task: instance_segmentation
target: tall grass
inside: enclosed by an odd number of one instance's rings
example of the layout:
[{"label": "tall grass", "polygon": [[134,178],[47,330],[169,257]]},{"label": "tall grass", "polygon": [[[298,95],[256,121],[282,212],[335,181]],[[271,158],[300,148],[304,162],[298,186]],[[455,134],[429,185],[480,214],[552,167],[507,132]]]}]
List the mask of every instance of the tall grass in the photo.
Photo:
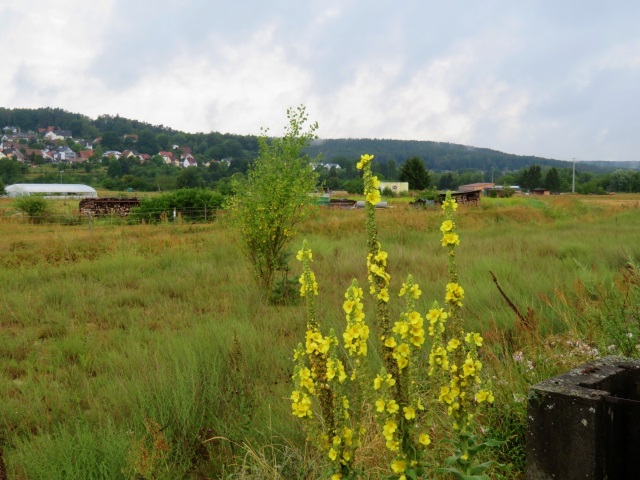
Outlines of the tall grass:
[{"label": "tall grass", "polygon": [[[188,225],[95,226],[91,238],[85,226],[33,225],[0,222],[0,443],[11,478],[131,478],[135,473],[133,465],[145,449],[150,456],[154,443],[147,426],[156,422],[170,449],[157,460],[156,478],[317,478],[317,461],[305,450],[304,437],[289,412],[291,352],[305,332],[303,306],[264,307],[232,234],[222,223]],[[466,286],[468,328],[484,331],[489,352],[486,364],[495,374],[497,413],[487,419],[491,428],[510,442],[501,454],[511,466],[498,474],[514,479],[522,468],[523,398],[529,385],[589,356],[575,346],[578,340],[601,350],[607,347],[606,308],[619,290],[621,270],[630,257],[640,258],[637,234],[640,221],[636,199],[624,204],[620,195],[613,204],[590,198],[512,199],[484,199],[481,208],[460,208],[457,223],[465,244],[458,257],[461,281]],[[366,284],[362,257],[365,246],[363,212],[322,210],[302,228],[304,237],[313,245],[316,276],[322,278],[318,311],[325,325],[342,329],[342,293],[353,277]],[[410,270],[424,292],[417,307],[423,312],[441,295],[446,271],[445,252],[438,248],[440,212],[416,209],[400,203],[378,214],[381,240],[393,254],[392,279]],[[535,311],[535,330],[523,330],[491,280],[490,270],[518,309]],[[372,479],[378,474],[372,462],[369,471]],[[377,451],[372,443],[369,458],[375,459]],[[545,357],[558,359],[555,364],[541,360]],[[524,362],[512,358],[521,351]],[[392,282],[392,295],[401,286]]]}]

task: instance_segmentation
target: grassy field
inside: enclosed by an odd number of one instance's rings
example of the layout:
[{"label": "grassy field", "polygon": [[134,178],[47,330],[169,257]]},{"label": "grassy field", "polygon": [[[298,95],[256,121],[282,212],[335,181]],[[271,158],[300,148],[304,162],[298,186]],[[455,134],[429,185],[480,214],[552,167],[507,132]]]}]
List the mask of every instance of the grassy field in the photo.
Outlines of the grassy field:
[{"label": "grassy field", "polygon": [[[12,213],[11,200],[0,200],[0,424],[0,446],[10,479],[105,478],[317,478],[318,459],[304,447],[304,433],[290,412],[291,352],[304,337],[304,305],[264,306],[237,244],[237,238],[221,218],[210,224],[117,225],[97,222],[89,232],[87,225],[28,224]],[[597,355],[638,352],[613,332],[624,319],[605,315],[627,290],[637,296],[632,277],[622,275],[630,258],[640,259],[640,194],[599,197],[557,196],[483,200],[480,207],[459,208],[457,221],[462,242],[459,251],[460,281],[467,293],[464,314],[468,326],[485,333],[487,375],[494,378],[497,406],[484,420],[492,435],[508,441],[498,454],[505,467],[495,471],[496,478],[519,478],[523,466],[524,396],[529,385]],[[364,211],[320,210],[305,224],[295,250],[305,237],[314,253],[314,266],[320,287],[318,316],[327,327],[343,330],[341,308],[344,292],[353,277],[366,284]],[[447,273],[446,253],[440,246],[438,228],[442,219],[439,209],[417,210],[400,201],[379,212],[380,239],[389,253],[392,287],[396,293],[407,273],[412,273],[424,292],[418,307],[423,312],[443,296]],[[374,439],[364,448],[363,464],[374,479],[383,469]],[[524,329],[493,283],[490,271],[532,326]],[[78,206],[67,200],[68,215]],[[294,259],[292,275],[300,273]]]}]

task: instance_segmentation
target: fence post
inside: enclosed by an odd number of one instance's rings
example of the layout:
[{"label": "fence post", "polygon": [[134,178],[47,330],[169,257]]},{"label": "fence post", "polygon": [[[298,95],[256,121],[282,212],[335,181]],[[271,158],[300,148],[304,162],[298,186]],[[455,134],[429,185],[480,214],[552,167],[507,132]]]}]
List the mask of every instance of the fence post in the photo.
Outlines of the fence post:
[{"label": "fence post", "polygon": [[206,224],[207,221],[207,207],[205,203],[204,208],[204,218]]}]

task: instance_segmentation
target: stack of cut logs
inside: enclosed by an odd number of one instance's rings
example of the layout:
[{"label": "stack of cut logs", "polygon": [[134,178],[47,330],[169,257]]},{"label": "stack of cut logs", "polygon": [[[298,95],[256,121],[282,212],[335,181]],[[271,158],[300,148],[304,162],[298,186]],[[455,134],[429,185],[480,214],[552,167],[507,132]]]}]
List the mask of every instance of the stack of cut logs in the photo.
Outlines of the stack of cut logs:
[{"label": "stack of cut logs", "polygon": [[79,210],[81,215],[90,216],[106,216],[111,215],[124,217],[129,215],[131,208],[136,207],[140,205],[140,200],[136,198],[87,198],[80,201]]}]

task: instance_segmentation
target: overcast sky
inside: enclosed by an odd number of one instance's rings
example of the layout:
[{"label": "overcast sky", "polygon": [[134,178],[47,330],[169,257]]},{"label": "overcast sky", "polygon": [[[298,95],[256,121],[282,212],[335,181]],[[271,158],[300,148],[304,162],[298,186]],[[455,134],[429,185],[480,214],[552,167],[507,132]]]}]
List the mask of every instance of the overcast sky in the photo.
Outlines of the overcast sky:
[{"label": "overcast sky", "polygon": [[423,0],[67,0],[0,0],[3,45],[0,70],[0,107],[57,107],[91,116],[115,114],[184,131],[258,134],[262,126],[279,135],[286,121],[285,108],[305,103],[311,120],[318,120],[320,138],[386,138],[442,141],[565,160],[640,160],[640,1],[493,0],[436,2]]}]

